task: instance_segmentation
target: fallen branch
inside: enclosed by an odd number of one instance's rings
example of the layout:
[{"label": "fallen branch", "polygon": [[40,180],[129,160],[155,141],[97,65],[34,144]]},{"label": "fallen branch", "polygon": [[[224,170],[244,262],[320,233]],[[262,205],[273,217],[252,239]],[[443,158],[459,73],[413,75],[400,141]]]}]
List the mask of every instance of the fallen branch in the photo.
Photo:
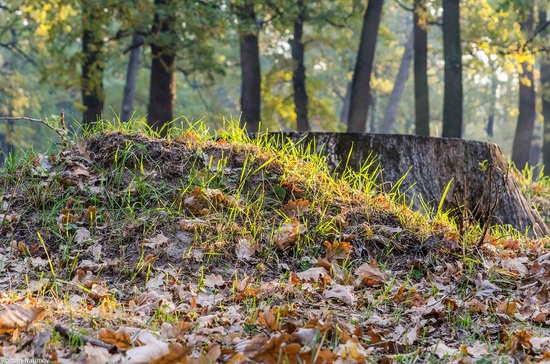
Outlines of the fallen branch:
[{"label": "fallen branch", "polygon": [[101,340],[93,338],[88,336],[82,335],[74,331],[59,324],[55,324],[55,330],[59,332],[61,336],[62,336],[68,339],[74,338],[78,338],[80,340],[85,343],[89,343],[95,346],[107,349],[111,354],[116,352],[117,348],[115,345],[109,344]]}]

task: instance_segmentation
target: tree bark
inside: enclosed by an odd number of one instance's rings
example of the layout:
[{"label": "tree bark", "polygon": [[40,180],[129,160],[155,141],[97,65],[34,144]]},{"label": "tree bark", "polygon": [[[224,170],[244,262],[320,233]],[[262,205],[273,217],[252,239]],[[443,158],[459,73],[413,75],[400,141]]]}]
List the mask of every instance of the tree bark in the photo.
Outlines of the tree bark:
[{"label": "tree bark", "polygon": [[427,72],[427,32],[424,20],[421,24],[421,19],[425,18],[425,0],[415,0],[414,5],[413,29],[414,37],[414,85],[415,107],[415,134],[429,136],[430,132],[430,115],[429,90]]},{"label": "tree bark", "polygon": [[161,136],[166,136],[168,131],[167,123],[171,122],[173,119],[174,104],[176,96],[175,70],[176,66],[175,62],[177,53],[174,36],[175,19],[170,10],[171,0],[155,0],[155,12],[153,26],[153,37],[151,41],[151,46],[152,62],[149,101],[147,123],[154,131],[159,132]]},{"label": "tree bark", "polygon": [[239,20],[246,29],[241,29],[240,40],[241,80],[241,125],[246,125],[246,131],[251,132],[258,131],[261,118],[261,76],[259,50],[259,27],[256,21],[256,16],[254,8],[254,3],[245,1],[237,9]]},{"label": "tree bark", "polygon": [[[306,145],[315,145],[319,151],[326,155],[329,168],[341,174],[348,166],[357,171],[361,169],[364,162],[374,154],[378,159],[382,171],[384,184],[401,182],[400,190],[404,192],[414,209],[422,210],[424,206],[417,196],[422,195],[424,201],[436,211],[448,183],[453,180],[443,203],[444,210],[455,208],[457,218],[461,218],[464,210],[482,224],[509,224],[523,233],[529,230],[529,235],[542,237],[550,232],[538,213],[532,209],[518,185],[513,174],[508,173],[508,166],[498,146],[492,143],[454,139],[406,135],[331,133],[304,133],[292,132],[283,134],[273,133],[277,140],[289,140]],[[484,164],[485,169],[479,167]]]},{"label": "tree bark", "polygon": [[294,62],[293,77],[293,82],[295,109],[298,131],[309,131],[310,127],[308,119],[308,97],[306,89],[306,78],[304,62],[304,45],[302,40],[303,34],[303,27],[306,14],[305,13],[306,10],[303,3],[303,0],[297,0],[298,16],[294,23],[294,38],[290,43],[292,47],[292,57]]},{"label": "tree bark", "polygon": [[[535,92],[534,83],[533,65],[527,62],[523,62],[521,66],[523,71],[520,75],[519,90],[519,112],[515,135],[514,137],[512,151],[512,160],[518,169],[523,169],[529,160],[534,129],[536,96]],[[528,36],[532,32],[534,24],[533,1],[530,1],[530,10],[526,18],[521,25],[522,31]]]},{"label": "tree bark", "polygon": [[[541,79],[541,92],[540,92],[542,100],[542,115],[544,120],[543,135],[543,163],[546,167],[546,174],[550,176],[550,53],[541,53],[540,67]],[[543,24],[547,18],[547,13],[543,10],[539,10],[539,24]],[[550,30],[547,28],[541,36],[548,40],[550,34]]]},{"label": "tree bark", "polygon": [[364,16],[360,43],[352,81],[351,92],[350,110],[348,128],[348,132],[355,132],[364,133],[367,121],[369,104],[368,99],[370,92],[370,81],[378,34],[378,31],[384,0],[369,0],[367,8]]},{"label": "tree bark", "polygon": [[99,9],[87,8],[82,17],[83,28],[82,39],[82,50],[83,60],[81,66],[81,75],[80,82],[82,99],[82,103],[84,107],[83,118],[83,123],[87,124],[95,122],[103,117],[104,99],[103,77],[105,64],[104,45],[102,36],[100,32],[101,28]]},{"label": "tree bark", "polygon": [[462,138],[463,113],[462,58],[462,54],[460,40],[460,0],[443,0],[443,32],[444,54],[445,65],[444,72],[444,97],[443,120],[443,128],[442,137]]},{"label": "tree bark", "polygon": [[124,90],[122,109],[121,120],[125,122],[130,120],[134,111],[133,108],[135,96],[135,90],[137,74],[139,69],[139,61],[141,46],[144,39],[144,35],[140,33],[136,32],[133,37],[132,44],[132,48],[130,52],[129,60],[127,69],[126,82]]},{"label": "tree bark", "polygon": [[384,113],[382,124],[380,132],[383,133],[390,133],[395,120],[400,100],[410,73],[410,68],[413,57],[413,34],[411,34],[406,42],[405,49],[400,64],[399,70],[394,83],[394,86],[390,95],[389,101]]}]

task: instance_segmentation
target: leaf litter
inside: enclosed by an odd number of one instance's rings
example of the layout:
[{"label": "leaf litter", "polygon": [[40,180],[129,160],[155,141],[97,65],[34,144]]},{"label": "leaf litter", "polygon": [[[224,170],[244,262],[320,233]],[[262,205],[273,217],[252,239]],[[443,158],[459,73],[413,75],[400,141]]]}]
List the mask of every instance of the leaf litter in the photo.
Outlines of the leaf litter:
[{"label": "leaf litter", "polygon": [[550,296],[548,289],[550,261],[546,240],[532,240],[511,234],[488,236],[480,249],[467,246],[451,225],[426,218],[393,201],[381,191],[363,192],[329,176],[326,170],[302,156],[253,143],[231,142],[223,138],[203,141],[190,133],[168,141],[137,134],[109,132],[94,135],[55,155],[41,155],[18,170],[1,172],[2,219],[0,253],[0,356],[10,358],[43,358],[56,362],[168,363],[312,363],[411,362],[544,361],[550,357]]}]

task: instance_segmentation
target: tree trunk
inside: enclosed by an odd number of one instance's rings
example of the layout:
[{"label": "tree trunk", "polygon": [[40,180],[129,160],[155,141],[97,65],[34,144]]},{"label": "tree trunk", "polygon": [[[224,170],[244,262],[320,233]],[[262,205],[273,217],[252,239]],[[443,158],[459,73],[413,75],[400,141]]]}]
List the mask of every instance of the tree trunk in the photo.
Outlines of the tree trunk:
[{"label": "tree trunk", "polygon": [[421,22],[421,19],[425,18],[425,0],[415,0],[414,5],[414,23],[413,27],[414,39],[414,85],[415,107],[415,134],[429,136],[430,132],[430,116],[429,93],[427,70],[427,33],[425,21]]},{"label": "tree trunk", "polygon": [[121,120],[125,122],[130,120],[134,112],[133,107],[135,96],[135,90],[137,74],[139,69],[139,60],[141,45],[143,44],[144,38],[143,34],[136,32],[133,37],[132,46],[130,53],[128,65],[127,69],[126,82],[124,90]]},{"label": "tree trunk", "polygon": [[[540,92],[542,100],[542,115],[544,119],[543,138],[543,163],[546,167],[546,174],[550,176],[550,53],[541,53],[540,67],[541,81],[541,92]],[[542,10],[539,13],[539,24],[542,24],[546,21],[547,15],[546,11]],[[550,30],[547,28],[542,35],[546,40],[549,38]]]},{"label": "tree trunk", "polygon": [[355,132],[364,133],[367,121],[369,104],[368,99],[370,92],[370,82],[373,62],[374,58],[380,20],[384,1],[382,0],[369,0],[367,8],[364,16],[360,43],[352,81],[348,132]]},{"label": "tree trunk", "polygon": [[409,76],[410,68],[413,57],[413,35],[411,34],[406,42],[404,54],[401,60],[399,70],[395,80],[393,89],[390,96],[387,107],[385,109],[380,133],[390,133],[395,120],[400,100]]},{"label": "tree trunk", "polygon": [[[523,71],[520,75],[519,90],[519,112],[515,135],[514,137],[512,151],[512,160],[518,169],[523,169],[529,160],[534,129],[536,96],[535,92],[534,83],[533,65],[527,62],[523,62],[521,66]],[[522,31],[528,36],[532,31],[534,23],[533,4],[532,0],[529,2],[530,10],[526,18],[521,25]]]},{"label": "tree trunk", "polygon": [[497,95],[498,85],[498,79],[493,65],[493,72],[491,84],[491,98],[489,108],[489,112],[487,126],[486,128],[487,136],[492,137],[494,136],[494,122],[496,110]]},{"label": "tree trunk", "polygon": [[347,126],[349,122],[349,115],[351,90],[351,81],[347,83],[346,88],[346,92],[343,101],[342,109],[340,115],[340,119],[341,123]]},{"label": "tree trunk", "polygon": [[103,117],[104,99],[103,77],[105,64],[104,55],[104,45],[100,29],[101,25],[99,20],[98,9],[85,9],[87,10],[82,17],[83,26],[82,41],[82,50],[83,60],[81,66],[81,75],[80,82],[82,98],[82,104],[85,109],[83,113],[83,123],[87,124],[95,122]]},{"label": "tree trunk", "polygon": [[369,103],[371,107],[370,118],[370,123],[369,127],[368,132],[372,133],[376,133],[377,129],[376,117],[377,109],[377,96],[375,91],[371,89],[370,95],[368,103]]},{"label": "tree trunk", "polygon": [[238,14],[240,22],[248,29],[241,29],[240,40],[241,78],[241,109],[242,113],[241,120],[241,125],[246,125],[247,132],[253,132],[258,131],[261,118],[261,76],[259,50],[259,28],[256,21],[256,17],[253,2],[244,2],[238,9]]},{"label": "tree trunk", "polygon": [[309,131],[310,127],[308,119],[308,97],[306,89],[306,79],[304,61],[304,45],[302,40],[303,32],[303,27],[305,16],[305,8],[302,0],[298,0],[297,3],[299,14],[294,23],[294,38],[290,43],[292,47],[292,57],[294,62],[293,79],[294,98],[297,123],[297,131]]},{"label": "tree trunk", "polygon": [[[470,216],[483,224],[509,224],[522,232],[529,230],[529,235],[540,236],[550,233],[538,212],[534,211],[522,193],[513,175],[507,172],[508,166],[498,146],[492,143],[454,139],[404,135],[335,133],[304,133],[292,132],[284,134],[284,138],[278,133],[274,133],[276,140],[289,140],[307,145],[313,144],[326,155],[329,168],[340,173],[348,167],[359,171],[365,160],[371,157],[371,153],[377,156],[383,172],[383,182],[388,183],[401,183],[400,190],[405,192],[414,209],[422,210],[424,206],[417,196],[422,195],[424,201],[436,211],[448,183],[453,180],[444,201],[443,209],[457,208],[456,212],[457,218],[461,218],[464,207]],[[486,168],[479,168],[482,162]],[[456,207],[456,200],[461,205]]]},{"label": "tree trunk", "polygon": [[159,132],[162,136],[166,136],[168,131],[167,123],[171,122],[174,118],[173,114],[176,95],[175,72],[176,49],[174,36],[175,18],[171,13],[169,8],[171,4],[171,0],[155,0],[155,11],[153,27],[153,37],[151,41],[151,48],[152,62],[149,101],[147,123],[154,131]]},{"label": "tree trunk", "polygon": [[444,97],[443,120],[443,128],[442,137],[462,138],[463,111],[462,109],[463,99],[462,72],[462,56],[460,40],[460,0],[443,0],[443,32],[444,54],[445,65],[444,72]]}]

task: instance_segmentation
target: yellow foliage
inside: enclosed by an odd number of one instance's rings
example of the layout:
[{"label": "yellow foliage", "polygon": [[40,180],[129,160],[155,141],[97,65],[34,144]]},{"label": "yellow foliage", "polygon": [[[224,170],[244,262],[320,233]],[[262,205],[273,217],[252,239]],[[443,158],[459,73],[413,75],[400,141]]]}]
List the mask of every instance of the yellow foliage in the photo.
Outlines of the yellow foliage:
[{"label": "yellow foliage", "polygon": [[521,78],[520,81],[524,86],[531,87],[532,85],[532,83],[528,77],[525,76]]}]

